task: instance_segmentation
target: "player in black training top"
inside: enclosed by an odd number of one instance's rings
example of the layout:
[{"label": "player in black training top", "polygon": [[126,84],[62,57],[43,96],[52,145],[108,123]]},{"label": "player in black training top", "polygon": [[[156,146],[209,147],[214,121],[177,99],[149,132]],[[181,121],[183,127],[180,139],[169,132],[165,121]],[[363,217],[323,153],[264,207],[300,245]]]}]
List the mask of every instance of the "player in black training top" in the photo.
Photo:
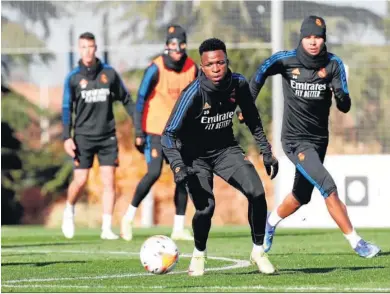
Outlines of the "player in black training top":
[{"label": "player in black training top", "polygon": [[267,221],[265,241],[265,247],[266,253],[270,250],[276,227],[281,220],[292,214],[302,206],[310,201],[314,186],[318,189],[324,198],[329,212],[355,251],[362,257],[370,258],[377,255],[381,251],[378,247],[363,240],[356,232],[351,224],[346,208],[339,198],[335,182],[323,165],[329,138],[328,123],[330,107],[332,103],[332,94],[334,95],[337,107],[341,111],[345,113],[350,110],[351,104],[344,66],[340,58],[326,50],[326,26],[322,17],[310,16],[303,21],[301,28],[300,42],[296,50],[278,52],[266,60],[259,67],[256,73],[252,78],[250,84],[251,92],[255,100],[268,76],[279,74],[283,75],[284,105],[284,112],[281,138],[283,150],[296,167],[296,170],[292,192],[288,194],[281,205],[271,213]]},{"label": "player in black training top", "polygon": [[[87,32],[79,36],[79,49],[81,57],[79,64],[66,78],[64,88],[62,111],[64,146],[66,153],[74,159],[74,177],[68,189],[66,205],[63,218],[62,231],[66,238],[74,238],[74,207],[80,193],[87,181],[89,171],[93,163],[94,155],[97,154],[99,160],[101,177],[104,189],[102,194],[103,200],[102,239],[115,239],[119,238],[111,230],[112,215],[115,201],[114,178],[115,168],[118,164],[118,149],[113,111],[113,102],[118,100],[122,102],[131,117],[134,110],[134,105],[129,94],[116,71],[110,66],[101,62],[95,55],[97,48],[94,35]],[[73,112],[75,118],[73,125],[72,120]],[[70,134],[73,128],[74,134]]]},{"label": "player in black training top", "polygon": [[233,73],[229,70],[225,44],[220,40],[213,38],[204,41],[198,50],[201,56],[200,75],[181,94],[171,114],[164,131],[162,139],[163,150],[170,163],[176,183],[186,182],[196,210],[192,221],[195,243],[195,247],[189,270],[189,275],[194,276],[203,275],[207,241],[215,206],[215,201],[213,193],[213,172],[219,176],[246,196],[249,202],[248,211],[248,219],[251,229],[252,238],[254,245],[251,255],[251,260],[258,265],[260,271],[267,274],[272,274],[275,270],[264,253],[263,244],[266,216],[266,203],[263,185],[254,167],[247,158],[235,139],[233,134],[232,121],[236,107],[240,106],[246,118],[246,123],[253,135],[263,155],[264,164],[271,178],[275,177],[278,171],[278,163],[272,154],[271,147],[264,133],[261,120],[249,90],[249,86],[246,80],[241,74]]}]

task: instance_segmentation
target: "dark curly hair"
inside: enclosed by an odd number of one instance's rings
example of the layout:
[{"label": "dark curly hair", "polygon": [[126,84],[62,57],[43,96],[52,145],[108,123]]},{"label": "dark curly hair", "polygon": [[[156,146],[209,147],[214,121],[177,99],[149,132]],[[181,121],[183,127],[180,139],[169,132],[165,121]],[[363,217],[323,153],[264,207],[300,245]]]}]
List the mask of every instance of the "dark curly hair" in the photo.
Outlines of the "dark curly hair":
[{"label": "dark curly hair", "polygon": [[211,38],[204,41],[203,41],[199,48],[199,53],[201,56],[204,52],[221,50],[226,54],[227,54],[226,47],[225,43],[219,39],[215,38]]}]

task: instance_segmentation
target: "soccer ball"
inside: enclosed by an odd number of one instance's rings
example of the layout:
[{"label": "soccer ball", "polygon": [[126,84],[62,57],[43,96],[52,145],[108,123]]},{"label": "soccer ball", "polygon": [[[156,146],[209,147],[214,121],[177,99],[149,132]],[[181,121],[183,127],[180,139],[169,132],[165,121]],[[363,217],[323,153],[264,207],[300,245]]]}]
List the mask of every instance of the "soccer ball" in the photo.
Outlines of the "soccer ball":
[{"label": "soccer ball", "polygon": [[173,270],[178,262],[179,254],[178,249],[174,241],[168,237],[163,235],[156,235],[147,239],[143,244],[141,248],[140,255],[140,259],[143,266],[148,272],[155,274],[165,274]]}]

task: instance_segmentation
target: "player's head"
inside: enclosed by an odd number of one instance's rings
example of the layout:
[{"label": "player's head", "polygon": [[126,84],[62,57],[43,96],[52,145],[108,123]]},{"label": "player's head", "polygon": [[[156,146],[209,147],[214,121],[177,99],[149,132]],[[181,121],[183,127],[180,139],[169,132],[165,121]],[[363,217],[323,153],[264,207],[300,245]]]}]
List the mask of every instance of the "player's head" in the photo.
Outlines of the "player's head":
[{"label": "player's head", "polygon": [[326,25],[324,19],[320,17],[316,16],[309,16],[304,19],[301,26],[300,35],[301,42],[304,49],[309,54],[314,56],[319,54],[324,45],[326,41]]},{"label": "player's head", "polygon": [[200,69],[205,75],[214,84],[219,84],[220,82],[225,76],[228,71],[229,59],[228,61],[227,55],[226,46],[224,42],[216,38],[211,38],[202,42],[199,48],[199,52],[201,59]]},{"label": "player's head", "polygon": [[85,65],[89,65],[93,63],[95,60],[95,54],[97,50],[96,42],[95,41],[95,37],[92,33],[88,32],[85,32],[79,36],[79,51],[82,61]]},{"label": "player's head", "polygon": [[182,58],[186,51],[187,43],[187,39],[185,30],[180,26],[178,25],[170,25],[167,29],[166,43],[165,47],[165,51],[174,61],[178,61]]}]

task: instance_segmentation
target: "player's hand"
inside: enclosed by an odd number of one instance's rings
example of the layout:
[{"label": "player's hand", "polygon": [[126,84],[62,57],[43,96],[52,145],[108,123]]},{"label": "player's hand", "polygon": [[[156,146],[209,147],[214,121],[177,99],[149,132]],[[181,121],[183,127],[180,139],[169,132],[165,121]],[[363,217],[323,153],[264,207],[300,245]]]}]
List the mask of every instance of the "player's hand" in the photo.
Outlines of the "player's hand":
[{"label": "player's hand", "polygon": [[279,168],[278,164],[278,160],[271,154],[273,153],[265,153],[267,154],[263,154],[263,159],[264,165],[266,169],[267,174],[273,179],[275,178],[278,172],[278,168]]},{"label": "player's hand", "polygon": [[68,139],[64,141],[64,148],[66,153],[74,159],[76,156],[75,152],[76,150],[76,146],[73,139],[72,138],[68,138]]},{"label": "player's hand", "polygon": [[240,124],[245,123],[244,116],[243,118],[242,112],[241,110],[237,110],[236,113],[238,119]]},{"label": "player's hand", "polygon": [[196,169],[191,167],[183,166],[181,167],[176,167],[174,171],[174,180],[176,184],[187,182],[188,178],[188,176],[194,175],[200,171]]},{"label": "player's hand", "polygon": [[135,141],[135,146],[138,151],[142,154],[144,153],[145,145],[145,136],[141,135],[137,135],[139,136],[136,136]]}]

